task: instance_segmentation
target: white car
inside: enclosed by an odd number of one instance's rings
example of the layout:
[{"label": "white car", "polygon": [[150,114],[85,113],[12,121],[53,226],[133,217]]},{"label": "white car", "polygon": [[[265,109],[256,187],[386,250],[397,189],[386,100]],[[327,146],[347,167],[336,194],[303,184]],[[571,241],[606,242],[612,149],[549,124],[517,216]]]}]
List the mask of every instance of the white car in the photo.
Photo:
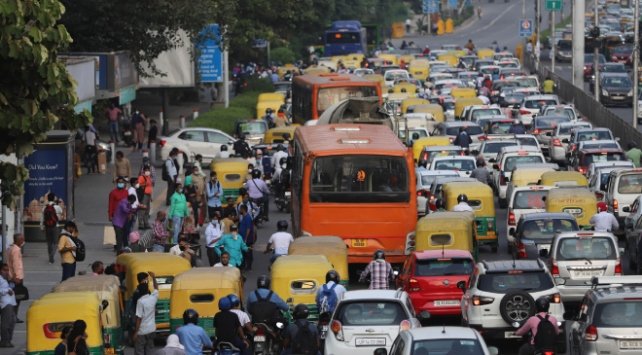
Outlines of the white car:
[{"label": "white car", "polygon": [[[383,348],[389,350],[400,331],[422,327],[415,312],[408,294],[402,290],[359,290],[346,292],[343,297],[337,305],[330,321],[330,330],[326,336],[324,354],[329,355],[371,355],[376,348]],[[428,314],[426,313],[422,318],[427,318]]]},{"label": "white car", "polygon": [[591,123],[578,121],[576,122],[568,122],[560,123],[551,134],[551,139],[549,143],[548,152],[549,156],[553,162],[560,163],[566,163],[567,159],[566,154],[568,150],[568,141],[570,138],[572,130],[578,128],[592,128]]},{"label": "white car", "polygon": [[[480,333],[475,330],[466,327],[450,326],[431,326],[401,332],[393,344],[389,354],[393,355],[441,354],[458,354],[495,355],[499,353],[497,348],[493,347],[488,347]],[[388,354],[387,349],[383,348],[374,354],[381,355]]]},{"label": "white car", "polygon": [[507,184],[510,180],[513,169],[519,164],[542,164],[546,163],[545,157],[537,148],[530,146],[511,146],[502,148],[496,159],[490,160],[489,163],[494,163],[494,169],[496,170],[493,175],[493,183],[496,189],[500,208],[506,208],[507,204],[507,198],[506,194],[507,190]]},{"label": "white car", "polygon": [[534,115],[540,112],[541,107],[545,106],[554,105],[559,105],[560,101],[557,95],[533,95],[524,97],[523,101],[519,106],[519,117],[522,122],[526,125],[530,125],[532,121]]},{"label": "white car", "polygon": [[460,177],[469,177],[472,172],[476,167],[476,158],[471,156],[438,156],[433,159],[429,168],[429,170],[447,170],[456,171]]},{"label": "white car", "polygon": [[199,154],[203,156],[203,163],[208,164],[220,151],[221,145],[227,145],[232,152],[232,146],[235,141],[233,137],[220,130],[216,129],[200,127],[192,127],[177,130],[165,137],[160,137],[160,152],[162,160],[167,160],[170,151],[176,147],[183,155],[184,161],[193,161],[196,155]]},{"label": "white car", "polygon": [[[518,146],[519,142],[514,139],[497,139],[495,140],[487,140],[482,143],[479,149],[479,154],[481,154],[487,162],[491,159],[496,159],[498,154],[503,147],[512,146]],[[488,170],[492,170],[491,166],[487,165]]]},{"label": "white car", "polygon": [[384,76],[385,85],[388,87],[393,87],[395,80],[400,79],[410,79],[410,76],[407,70],[401,69],[393,69],[385,71]]},{"label": "white car", "polygon": [[524,186],[512,188],[508,196],[508,215],[506,227],[506,231],[508,234],[508,239],[511,239],[511,229],[514,230],[521,216],[526,214],[542,212],[546,212],[545,204],[543,198],[547,195],[548,191],[554,187],[550,186],[531,185],[527,186]]},{"label": "white car", "polygon": [[443,177],[460,177],[457,172],[450,170],[427,170],[423,168],[418,168],[416,173],[417,179],[417,185],[416,189],[417,193],[417,211],[418,217],[428,214],[428,205],[431,187],[432,183],[438,178]]}]

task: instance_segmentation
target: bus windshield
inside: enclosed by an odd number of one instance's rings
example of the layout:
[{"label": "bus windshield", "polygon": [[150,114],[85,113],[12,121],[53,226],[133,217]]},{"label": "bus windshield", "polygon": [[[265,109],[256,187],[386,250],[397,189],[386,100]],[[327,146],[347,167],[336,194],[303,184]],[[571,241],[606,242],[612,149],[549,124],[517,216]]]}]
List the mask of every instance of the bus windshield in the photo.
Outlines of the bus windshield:
[{"label": "bus windshield", "polygon": [[377,92],[375,86],[349,86],[347,87],[338,87],[320,88],[318,94],[317,109],[319,117],[327,108],[343,100],[350,98],[377,96]]},{"label": "bus windshield", "polygon": [[408,170],[405,159],[401,157],[362,155],[342,155],[316,158],[312,167],[311,176],[310,202],[356,203],[389,202],[407,202],[410,198],[408,187]]}]

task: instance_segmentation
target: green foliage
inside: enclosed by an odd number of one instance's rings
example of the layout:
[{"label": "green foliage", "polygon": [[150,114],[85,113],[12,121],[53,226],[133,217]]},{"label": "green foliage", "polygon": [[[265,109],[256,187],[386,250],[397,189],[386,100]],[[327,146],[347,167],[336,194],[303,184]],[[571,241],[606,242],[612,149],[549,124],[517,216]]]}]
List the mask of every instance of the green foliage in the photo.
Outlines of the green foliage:
[{"label": "green foliage", "polygon": [[231,100],[229,108],[215,108],[201,115],[195,120],[188,124],[193,127],[208,127],[223,130],[229,134],[233,134],[234,126],[235,122],[239,120],[256,118],[256,106],[259,95],[262,91],[247,91],[237,96]]},{"label": "green foliage", "polygon": [[274,91],[274,87],[270,79],[252,78],[250,78],[247,82],[247,87],[245,88],[245,92],[246,91],[269,92]]},{"label": "green foliage", "polygon": [[[46,133],[56,125],[61,125],[73,129],[78,123],[83,121],[83,116],[72,114],[72,108],[76,104],[75,85],[64,64],[57,60],[58,53],[66,49],[72,39],[63,25],[56,24],[66,9],[58,0],[25,1],[21,0],[1,0],[0,5],[0,72],[0,154],[15,154],[19,159],[33,152],[33,144],[46,139]],[[3,205],[15,206],[14,198],[21,194],[28,172],[24,167],[6,163],[0,163],[0,174]]]},{"label": "green foliage", "polygon": [[281,47],[275,49],[271,51],[271,61],[277,63],[281,65],[288,63],[292,63],[296,60],[296,56],[294,52],[289,48],[285,47]]}]

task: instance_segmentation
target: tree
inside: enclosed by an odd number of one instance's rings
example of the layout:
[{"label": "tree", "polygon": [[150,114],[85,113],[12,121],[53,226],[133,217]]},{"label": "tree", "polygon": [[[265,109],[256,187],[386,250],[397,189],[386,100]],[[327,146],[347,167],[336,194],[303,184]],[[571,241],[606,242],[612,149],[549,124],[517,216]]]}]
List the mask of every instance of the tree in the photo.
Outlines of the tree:
[{"label": "tree", "polygon": [[[47,132],[53,128],[55,124],[64,120],[72,127],[80,123],[72,110],[77,101],[73,80],[68,73],[64,64],[57,60],[58,53],[66,48],[72,40],[64,26],[56,24],[64,12],[64,6],[57,0],[2,0],[0,4],[0,70],[0,154],[8,155],[15,153],[19,159],[33,152],[33,144],[44,140]],[[3,162],[0,165],[0,189],[2,193],[2,204],[14,207],[16,198],[22,195],[24,183],[29,174],[25,167]]]}]

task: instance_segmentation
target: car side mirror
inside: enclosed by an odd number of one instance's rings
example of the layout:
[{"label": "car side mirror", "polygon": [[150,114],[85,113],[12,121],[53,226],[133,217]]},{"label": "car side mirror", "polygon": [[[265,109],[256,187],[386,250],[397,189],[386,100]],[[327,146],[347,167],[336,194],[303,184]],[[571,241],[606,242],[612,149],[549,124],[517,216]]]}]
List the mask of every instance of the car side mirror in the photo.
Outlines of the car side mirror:
[{"label": "car side mirror", "polygon": [[564,138],[563,140],[562,138],[562,143],[569,143],[569,139],[568,138]]},{"label": "car side mirror", "polygon": [[548,256],[548,250],[546,249],[541,249],[539,252],[539,256],[543,258],[547,258]]},{"label": "car side mirror", "polygon": [[387,349],[385,348],[378,348],[374,350],[373,355],[387,355]]},{"label": "car side mirror", "polygon": [[499,165],[497,164],[493,164],[493,169],[498,170],[499,170]]},{"label": "car side mirror", "polygon": [[461,281],[457,282],[456,286],[463,291],[467,290],[466,289],[466,282],[464,281]]},{"label": "car side mirror", "polygon": [[631,209],[630,206],[624,206],[622,209],[623,212],[630,213]]},{"label": "car side mirror", "polygon": [[490,163],[496,163],[496,159],[495,158],[491,158],[487,161]]},{"label": "car side mirror", "polygon": [[491,346],[487,348],[490,355],[499,355],[499,351],[497,347],[493,347]]}]

